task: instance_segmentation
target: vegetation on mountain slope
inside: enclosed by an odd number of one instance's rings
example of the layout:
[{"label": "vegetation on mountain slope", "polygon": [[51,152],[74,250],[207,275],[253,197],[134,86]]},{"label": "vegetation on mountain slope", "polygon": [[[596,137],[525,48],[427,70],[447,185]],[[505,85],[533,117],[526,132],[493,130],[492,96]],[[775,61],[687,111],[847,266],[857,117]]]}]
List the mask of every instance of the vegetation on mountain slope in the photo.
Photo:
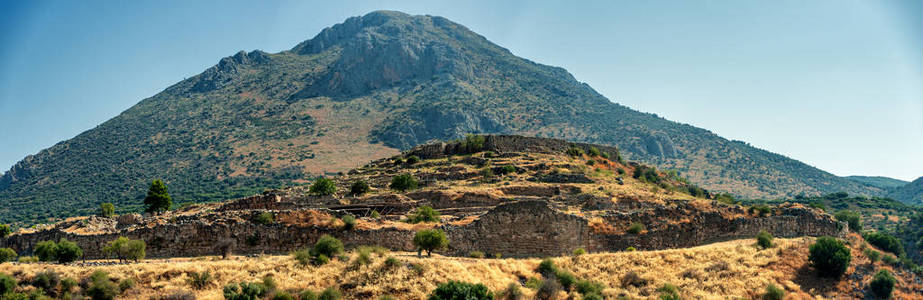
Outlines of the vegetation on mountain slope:
[{"label": "vegetation on mountain slope", "polygon": [[911,203],[919,205],[923,205],[923,177],[920,177],[912,182],[900,187],[894,189],[888,193],[888,197],[901,200],[906,203]]},{"label": "vegetation on mountain slope", "polygon": [[884,189],[888,189],[900,187],[909,183],[902,180],[886,177],[880,176],[846,176],[845,178],[855,181],[867,184],[878,187]]},{"label": "vegetation on mountain slope", "polygon": [[219,200],[254,194],[264,188],[303,183],[314,177],[345,170],[426,141],[457,138],[466,133],[514,133],[620,146],[625,157],[677,171],[681,176],[710,190],[764,198],[845,191],[855,194],[880,195],[880,188],[841,178],[786,157],[722,138],[705,130],[636,111],[611,102],[561,68],[538,64],[518,57],[460,25],[441,17],[412,16],[397,12],[379,11],[333,26],[288,51],[272,54],[260,51],[242,52],[222,59],[216,66],[174,85],[92,129],[22,160],[0,178],[0,220],[28,224],[69,216],[93,214],[100,203],[111,202],[120,212],[141,210],[139,203],[150,180],[160,178],[169,185],[176,204]]}]

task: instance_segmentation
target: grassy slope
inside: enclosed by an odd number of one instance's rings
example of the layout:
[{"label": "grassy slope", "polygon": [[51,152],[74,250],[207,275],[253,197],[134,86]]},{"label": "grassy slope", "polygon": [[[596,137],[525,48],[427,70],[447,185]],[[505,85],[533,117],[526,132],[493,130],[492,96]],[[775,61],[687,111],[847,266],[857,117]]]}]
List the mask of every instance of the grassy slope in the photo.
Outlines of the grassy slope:
[{"label": "grassy slope", "polygon": [[[205,289],[195,292],[200,299],[222,299],[221,289],[224,285],[244,281],[258,281],[265,276],[273,276],[280,290],[296,292],[306,289],[319,290],[352,282],[356,287],[343,292],[349,298],[375,298],[382,295],[392,295],[407,299],[422,299],[441,282],[456,280],[483,283],[495,292],[526,278],[541,276],[534,271],[539,259],[478,259],[447,257],[419,258],[413,253],[398,252],[387,254],[400,260],[402,265],[393,270],[383,266],[384,257],[373,254],[372,264],[356,268],[351,262],[335,260],[323,267],[299,266],[289,256],[233,257],[229,260],[211,257],[146,261],[138,264],[116,265],[96,267],[75,265],[66,266],[35,264],[1,264],[0,272],[15,275],[25,281],[38,272],[49,269],[62,273],[63,277],[82,278],[97,269],[106,271],[116,278],[133,278],[139,285],[123,294],[123,298],[144,298],[192,288],[187,284],[188,272],[210,271],[216,280]],[[890,268],[879,264],[871,268],[857,247],[853,249],[854,258],[849,273],[856,274],[840,281],[815,278],[804,260],[810,239],[777,239],[774,248],[761,250],[754,246],[754,240],[731,241],[685,249],[589,254],[578,257],[554,257],[556,265],[575,274],[579,278],[590,278],[603,284],[605,296],[627,295],[636,299],[656,298],[656,289],[667,282],[679,287],[685,299],[724,299],[730,297],[752,298],[762,292],[769,283],[783,287],[790,293],[805,296],[812,294],[827,296],[856,297],[855,287],[864,288],[873,274],[868,269]],[[901,299],[919,299],[920,295],[911,295],[911,289],[920,289],[901,272],[895,296]],[[622,287],[621,278],[630,272],[635,272],[650,283],[642,287]],[[534,290],[522,286],[522,290],[527,296],[535,294]],[[418,265],[422,271],[415,270],[411,265]],[[355,254],[349,254],[350,260],[355,260]]]}]

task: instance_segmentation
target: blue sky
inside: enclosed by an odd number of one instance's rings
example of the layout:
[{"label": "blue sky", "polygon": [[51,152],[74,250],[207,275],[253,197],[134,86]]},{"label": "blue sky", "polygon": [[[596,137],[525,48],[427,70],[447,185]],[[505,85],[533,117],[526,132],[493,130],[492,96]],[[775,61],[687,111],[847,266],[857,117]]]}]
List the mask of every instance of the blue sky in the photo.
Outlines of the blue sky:
[{"label": "blue sky", "polygon": [[22,158],[88,130],[178,81],[193,76],[239,50],[282,51],[349,17],[380,9],[444,16],[464,25],[524,58],[565,68],[615,102],[681,122],[705,128],[727,138],[746,141],[755,146],[792,157],[838,175],[884,175],[911,181],[923,173],[923,1],[607,1],[574,3],[570,1],[316,1],[247,1],[3,1],[0,5],[0,151],[0,170],[6,170]]}]

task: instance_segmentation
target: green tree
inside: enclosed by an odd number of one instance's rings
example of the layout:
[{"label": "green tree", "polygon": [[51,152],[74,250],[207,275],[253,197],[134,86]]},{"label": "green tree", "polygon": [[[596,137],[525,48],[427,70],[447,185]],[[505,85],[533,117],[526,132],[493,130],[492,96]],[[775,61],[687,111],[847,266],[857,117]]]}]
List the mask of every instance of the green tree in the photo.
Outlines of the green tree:
[{"label": "green tree", "polygon": [[424,205],[419,207],[412,213],[408,216],[408,220],[410,223],[433,222],[438,222],[440,214],[436,210],[429,206]]},{"label": "green tree", "polygon": [[33,251],[40,261],[47,262],[53,261],[57,259],[57,243],[53,241],[41,241],[36,244]]},{"label": "green tree", "polygon": [[6,237],[12,233],[12,231],[9,225],[5,224],[0,224],[0,238]]},{"label": "green tree", "polygon": [[825,236],[818,238],[816,242],[809,247],[809,260],[817,272],[819,276],[826,277],[832,277],[836,278],[841,276],[847,270],[851,257],[851,252],[842,242],[832,237]]},{"label": "green tree", "polygon": [[320,177],[311,185],[309,192],[314,195],[323,196],[333,195],[336,191],[336,186],[333,180],[324,177]]},{"label": "green tree", "polygon": [[100,206],[100,216],[105,217],[112,217],[114,214],[115,206],[111,203],[101,203]]},{"label": "green tree", "polygon": [[3,263],[13,261],[17,258],[17,253],[13,250],[10,248],[0,248],[0,263]]},{"label": "green tree", "polygon": [[9,275],[4,273],[0,273],[0,296],[8,294],[14,291],[18,284],[15,278]]},{"label": "green tree", "polygon": [[858,212],[846,210],[841,210],[834,215],[837,220],[847,222],[850,231],[855,232],[860,232],[862,229],[861,218]]},{"label": "green tree", "polygon": [[167,187],[162,180],[158,179],[152,182],[144,202],[146,207],[144,211],[155,214],[169,210],[172,204],[172,199],[167,190]]},{"label": "green tree", "polygon": [[453,281],[451,280],[446,283],[439,284],[435,290],[429,295],[428,300],[490,300],[494,299],[493,294],[484,284],[475,284],[459,281]]},{"label": "green tree", "polygon": [[883,269],[877,272],[870,283],[869,286],[872,292],[876,295],[881,298],[886,299],[890,298],[895,284],[896,280],[889,271]]},{"label": "green tree", "polygon": [[418,247],[418,255],[421,255],[422,251],[427,251],[427,256],[431,256],[432,251],[444,248],[448,245],[448,240],[444,232],[439,229],[425,229],[416,233],[412,243]]},{"label": "green tree", "polygon": [[758,233],[757,238],[757,243],[761,248],[766,249],[772,247],[773,236],[771,234],[764,230],[763,230]]},{"label": "green tree", "polygon": [[131,260],[136,262],[142,260],[146,255],[146,243],[142,240],[134,240],[124,237],[120,237],[115,240],[111,241],[103,248],[103,252],[107,255],[115,255],[120,261]]},{"label": "green tree", "polygon": [[56,255],[58,262],[63,264],[72,262],[78,259],[83,256],[83,251],[77,244],[66,239],[62,238],[57,244],[57,255]]},{"label": "green tree", "polygon": [[403,192],[408,190],[412,190],[417,188],[419,183],[411,174],[401,174],[394,177],[389,187],[394,190]]},{"label": "green tree", "polygon": [[361,180],[354,181],[350,188],[350,194],[353,195],[359,196],[367,193],[370,191],[370,187],[368,183],[364,180],[359,179]]},{"label": "green tree", "polygon": [[892,253],[898,256],[904,255],[905,251],[902,244],[899,239],[891,235],[885,233],[877,232],[873,232],[868,234],[863,238],[871,244],[884,250]]}]

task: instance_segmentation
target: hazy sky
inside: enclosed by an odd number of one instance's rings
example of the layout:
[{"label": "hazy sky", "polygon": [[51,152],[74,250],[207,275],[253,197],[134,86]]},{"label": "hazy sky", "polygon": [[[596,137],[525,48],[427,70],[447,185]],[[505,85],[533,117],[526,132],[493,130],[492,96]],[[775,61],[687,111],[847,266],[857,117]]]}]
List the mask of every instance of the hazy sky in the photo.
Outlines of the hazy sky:
[{"label": "hazy sky", "polygon": [[6,170],[22,158],[92,128],[172,84],[195,75],[240,50],[282,51],[347,18],[382,9],[443,16],[462,24],[520,56],[545,64],[563,67],[613,101],[680,122],[706,128],[722,136],[785,155],[839,175],[881,175],[910,180],[923,175],[923,1],[686,1],[605,1],[576,4],[571,1],[399,1],[265,1],[215,1],[22,1],[0,3],[0,124],[0,170]]}]

